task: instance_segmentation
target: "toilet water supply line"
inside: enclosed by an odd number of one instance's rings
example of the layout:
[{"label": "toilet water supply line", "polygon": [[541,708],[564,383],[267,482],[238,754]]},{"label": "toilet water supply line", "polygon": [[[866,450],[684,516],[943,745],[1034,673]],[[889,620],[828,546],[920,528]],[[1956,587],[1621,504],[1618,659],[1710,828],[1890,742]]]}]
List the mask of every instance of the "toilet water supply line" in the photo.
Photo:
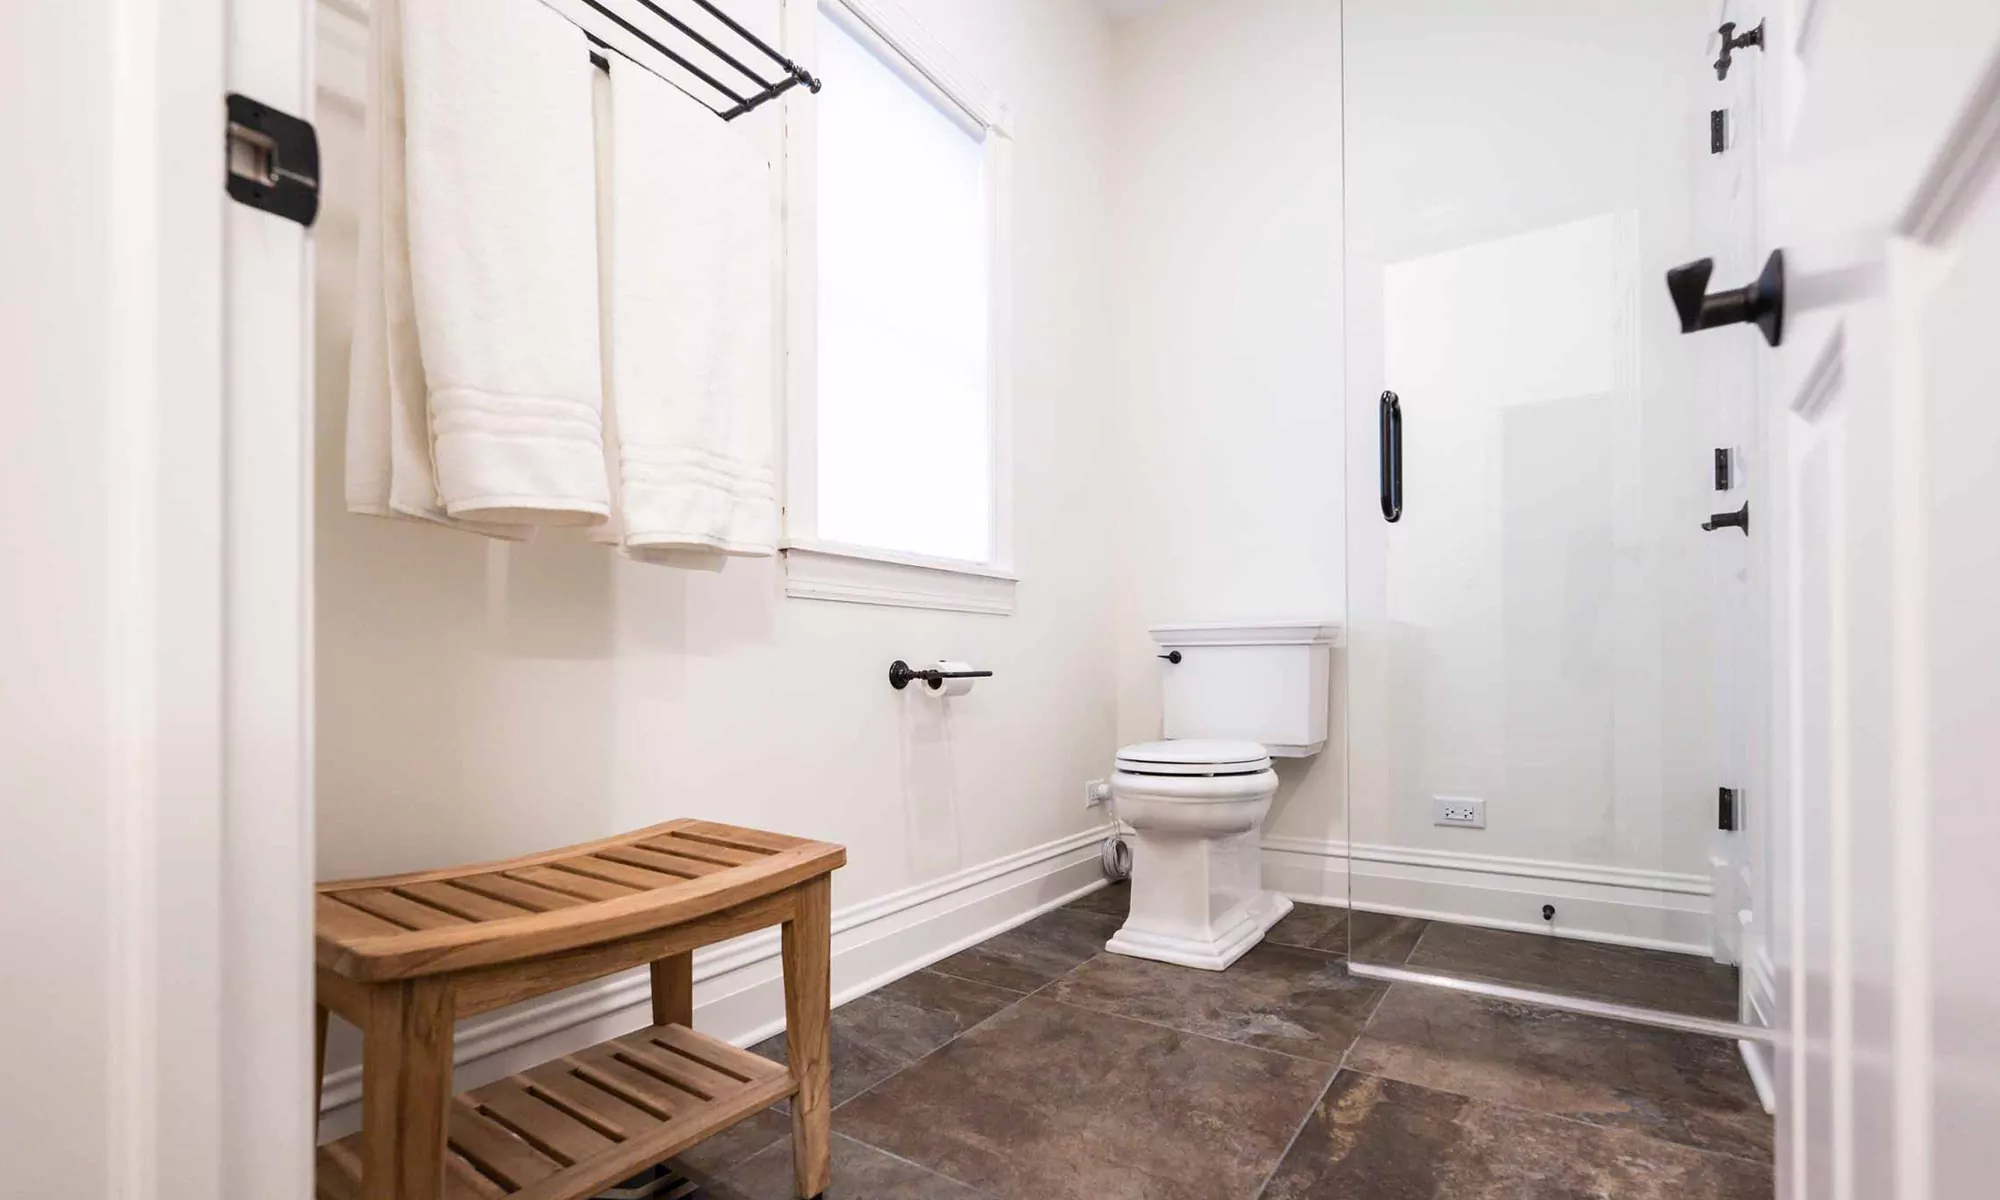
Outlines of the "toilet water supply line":
[{"label": "toilet water supply line", "polygon": [[1120,882],[1130,878],[1133,862],[1132,850],[1119,833],[1120,827],[1115,809],[1115,801],[1106,783],[1104,804],[1112,823],[1112,830],[1101,846],[1101,866],[1104,876],[1113,882]]}]

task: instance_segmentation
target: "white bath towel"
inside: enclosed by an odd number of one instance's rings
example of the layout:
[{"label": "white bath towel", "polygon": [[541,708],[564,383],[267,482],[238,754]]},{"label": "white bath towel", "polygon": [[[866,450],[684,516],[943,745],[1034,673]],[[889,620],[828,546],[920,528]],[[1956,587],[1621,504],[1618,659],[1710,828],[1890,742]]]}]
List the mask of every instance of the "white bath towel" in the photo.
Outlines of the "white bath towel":
[{"label": "white bath towel", "polygon": [[604,461],[598,332],[591,71],[588,46],[582,31],[535,0],[424,0],[404,6],[402,36],[410,281],[427,391],[429,441],[438,495],[449,516],[506,524],[594,524],[611,511]]},{"label": "white bath towel", "polygon": [[401,0],[376,0],[373,11],[360,224],[346,435],[346,503],[350,512],[422,520],[511,540],[528,537],[530,528],[452,519],[437,495],[429,442],[426,388],[411,297],[405,190]]},{"label": "white bath towel", "polygon": [[611,54],[607,164],[609,205],[600,215],[608,301],[607,419],[617,505],[614,536],[630,557],[685,566],[712,566],[716,555],[774,555],[778,520],[773,464],[773,299],[770,168],[740,130],[649,72]]}]

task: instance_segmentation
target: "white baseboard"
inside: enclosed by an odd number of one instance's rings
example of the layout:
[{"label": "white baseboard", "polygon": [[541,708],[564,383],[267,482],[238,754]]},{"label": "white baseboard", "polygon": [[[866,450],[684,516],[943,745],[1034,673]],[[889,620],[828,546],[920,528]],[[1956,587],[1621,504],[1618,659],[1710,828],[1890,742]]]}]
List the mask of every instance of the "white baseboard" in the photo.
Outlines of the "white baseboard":
[{"label": "white baseboard", "polygon": [[[1363,844],[1269,836],[1264,841],[1264,881],[1268,887],[1309,903],[1349,904],[1350,872],[1360,882],[1353,906],[1363,910],[1665,950],[1709,956],[1711,881],[1698,875]],[[1543,903],[1557,906],[1553,924],[1540,918]]]},{"label": "white baseboard", "polygon": [[1743,1039],[1738,1039],[1739,1050],[1761,1106],[1767,1114],[1775,1115],[1777,1110],[1772,1060],[1775,1050],[1769,1043]]},{"label": "white baseboard", "polygon": [[[1099,846],[1109,827],[1087,831],[837,911],[833,916],[833,1002],[841,1004],[1102,886]],[[466,1022],[454,1041],[454,1075],[457,1088],[474,1087],[644,1026],[649,1017],[647,975],[635,970]],[[775,927],[696,952],[696,1023],[704,1032],[746,1047],[783,1028],[779,933]],[[355,1064],[329,1073],[322,1095],[321,1140],[343,1136],[359,1126],[360,1070]]]},{"label": "white baseboard", "polygon": [[1777,1010],[1775,970],[1766,948],[1761,943],[1756,946],[1743,965],[1742,975],[1745,1022],[1768,1028],[1774,1026],[1774,1017]]},{"label": "white baseboard", "polygon": [[[1768,1029],[1774,1029],[1774,1015],[1777,1011],[1775,973],[1767,952],[1760,943],[1746,960],[1742,973],[1742,1010],[1740,1019],[1746,1024]],[[1776,1113],[1775,1074],[1775,1049],[1770,1043],[1744,1039],[1739,1042],[1742,1055],[1760,1101],[1767,1113]]]}]

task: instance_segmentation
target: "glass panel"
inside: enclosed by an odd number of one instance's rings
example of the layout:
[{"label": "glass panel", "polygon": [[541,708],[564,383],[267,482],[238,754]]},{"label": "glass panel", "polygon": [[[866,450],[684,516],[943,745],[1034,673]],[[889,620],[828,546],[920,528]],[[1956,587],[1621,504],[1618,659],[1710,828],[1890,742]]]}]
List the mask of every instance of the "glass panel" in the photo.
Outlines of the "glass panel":
[{"label": "glass panel", "polygon": [[[1734,1019],[1737,990],[1714,900],[1717,794],[1723,775],[1718,698],[1737,683],[1719,672],[1715,554],[1743,552],[1698,526],[1723,500],[1712,492],[1716,417],[1702,390],[1701,340],[1681,337],[1663,282],[1664,268],[1695,256],[1698,181],[1708,153],[1702,21],[1676,0],[1610,5],[1588,0],[1498,6],[1485,0],[1348,0],[1344,35],[1349,407],[1349,872],[1354,960],[1458,974],[1595,999]],[[1401,415],[1402,516],[1390,524],[1381,511],[1378,396],[1395,391]]]},{"label": "glass panel", "polygon": [[992,450],[988,382],[988,217],[984,191],[982,142],[824,13],[818,28],[821,73],[840,82],[815,99],[818,123],[818,534],[827,540],[982,562],[991,558]]}]

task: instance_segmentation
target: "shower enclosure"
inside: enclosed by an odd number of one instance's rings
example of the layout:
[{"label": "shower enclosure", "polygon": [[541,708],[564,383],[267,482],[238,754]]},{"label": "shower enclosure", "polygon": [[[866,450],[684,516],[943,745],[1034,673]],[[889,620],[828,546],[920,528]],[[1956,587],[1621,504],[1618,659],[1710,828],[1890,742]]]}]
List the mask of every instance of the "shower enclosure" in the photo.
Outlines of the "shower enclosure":
[{"label": "shower enclosure", "polygon": [[1527,7],[1474,0],[1347,0],[1343,39],[1348,491],[1347,842],[1353,969],[1698,1025],[1739,1020],[1739,971],[1762,939],[1756,793],[1758,527],[1753,335],[1683,337],[1662,278],[1667,267],[1715,253],[1717,286],[1753,276],[1751,69],[1716,78],[1713,5],[1694,10],[1676,0],[1550,0]]}]

